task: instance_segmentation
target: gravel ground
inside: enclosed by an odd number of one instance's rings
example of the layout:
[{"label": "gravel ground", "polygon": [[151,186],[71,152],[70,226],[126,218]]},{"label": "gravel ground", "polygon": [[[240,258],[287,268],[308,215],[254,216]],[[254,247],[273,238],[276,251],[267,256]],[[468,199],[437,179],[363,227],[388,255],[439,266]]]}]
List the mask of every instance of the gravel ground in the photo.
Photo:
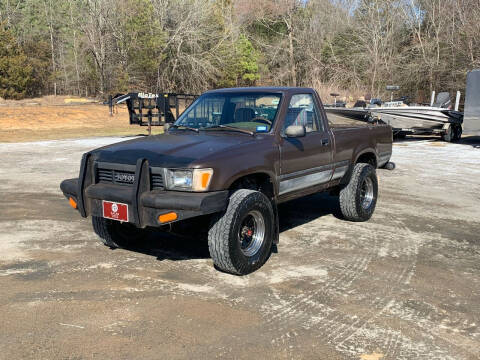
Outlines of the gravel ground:
[{"label": "gravel ground", "polygon": [[480,352],[480,143],[447,144],[433,139],[403,141],[394,145],[395,171],[379,170],[380,196],[375,214],[368,223],[349,223],[338,218],[337,199],[322,195],[311,196],[282,205],[279,249],[259,271],[244,277],[231,276],[214,270],[205,242],[194,235],[189,240],[166,234],[153,234],[146,245],[134,250],[112,250],[101,245],[92,232],[90,221],[82,218],[70,208],[59,189],[60,180],[76,175],[82,153],[92,148],[123,140],[117,137],[80,140],[0,144],[1,169],[0,174],[0,359],[210,359],[214,358],[263,359],[479,359]]}]

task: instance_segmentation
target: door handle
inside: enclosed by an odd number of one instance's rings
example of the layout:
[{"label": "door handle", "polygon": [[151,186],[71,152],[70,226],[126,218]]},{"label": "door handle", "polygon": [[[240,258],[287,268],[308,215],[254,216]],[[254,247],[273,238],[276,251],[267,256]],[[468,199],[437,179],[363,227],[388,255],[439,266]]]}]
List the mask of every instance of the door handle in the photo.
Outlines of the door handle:
[{"label": "door handle", "polygon": [[322,139],[321,141],[321,145],[324,146],[328,145],[329,144],[329,140],[328,138],[326,139]]}]

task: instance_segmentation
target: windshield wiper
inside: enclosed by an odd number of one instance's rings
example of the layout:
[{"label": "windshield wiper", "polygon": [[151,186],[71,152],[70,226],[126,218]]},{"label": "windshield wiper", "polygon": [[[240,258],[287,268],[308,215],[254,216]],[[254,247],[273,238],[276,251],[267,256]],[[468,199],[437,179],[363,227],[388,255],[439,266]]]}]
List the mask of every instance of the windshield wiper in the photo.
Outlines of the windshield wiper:
[{"label": "windshield wiper", "polygon": [[214,125],[216,126],[211,126],[203,128],[200,129],[203,130],[213,130],[224,129],[228,131],[234,131],[244,133],[253,136],[255,135],[255,132],[248,130],[240,128],[224,125]]},{"label": "windshield wiper", "polygon": [[193,131],[198,133],[200,129],[196,128],[183,125],[174,124],[169,127],[171,128],[181,129]]}]

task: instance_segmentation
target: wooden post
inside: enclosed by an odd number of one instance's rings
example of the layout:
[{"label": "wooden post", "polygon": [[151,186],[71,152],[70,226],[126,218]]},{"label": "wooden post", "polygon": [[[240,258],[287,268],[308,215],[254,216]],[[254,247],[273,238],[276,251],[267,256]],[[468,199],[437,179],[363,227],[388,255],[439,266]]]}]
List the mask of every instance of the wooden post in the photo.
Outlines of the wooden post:
[{"label": "wooden post", "polygon": [[175,96],[175,103],[176,115],[175,119],[178,119],[179,115],[179,101],[178,96]]},{"label": "wooden post", "polygon": [[164,110],[163,108],[164,123],[167,123],[167,108],[169,111],[169,98],[168,94],[164,94],[164,100],[163,104]]},{"label": "wooden post", "polygon": [[108,99],[109,109],[109,115],[112,116],[113,116],[113,100],[112,95],[109,95]]}]

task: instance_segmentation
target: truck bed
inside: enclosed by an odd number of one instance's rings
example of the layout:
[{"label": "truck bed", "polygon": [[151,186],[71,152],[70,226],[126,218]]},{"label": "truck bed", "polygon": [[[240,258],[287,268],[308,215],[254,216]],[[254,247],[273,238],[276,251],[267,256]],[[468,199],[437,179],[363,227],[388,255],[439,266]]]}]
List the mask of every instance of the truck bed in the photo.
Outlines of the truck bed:
[{"label": "truck bed", "polygon": [[346,159],[354,160],[352,156],[361,152],[360,149],[376,149],[377,162],[377,166],[383,166],[390,159],[392,151],[392,130],[389,125],[364,123],[359,121],[353,121],[353,123],[336,124],[330,127],[335,140],[335,161],[342,161]]},{"label": "truck bed", "polygon": [[339,114],[327,113],[327,116],[330,128],[340,128],[359,127],[363,127],[371,125],[368,122],[364,121],[357,120],[346,117]]}]

